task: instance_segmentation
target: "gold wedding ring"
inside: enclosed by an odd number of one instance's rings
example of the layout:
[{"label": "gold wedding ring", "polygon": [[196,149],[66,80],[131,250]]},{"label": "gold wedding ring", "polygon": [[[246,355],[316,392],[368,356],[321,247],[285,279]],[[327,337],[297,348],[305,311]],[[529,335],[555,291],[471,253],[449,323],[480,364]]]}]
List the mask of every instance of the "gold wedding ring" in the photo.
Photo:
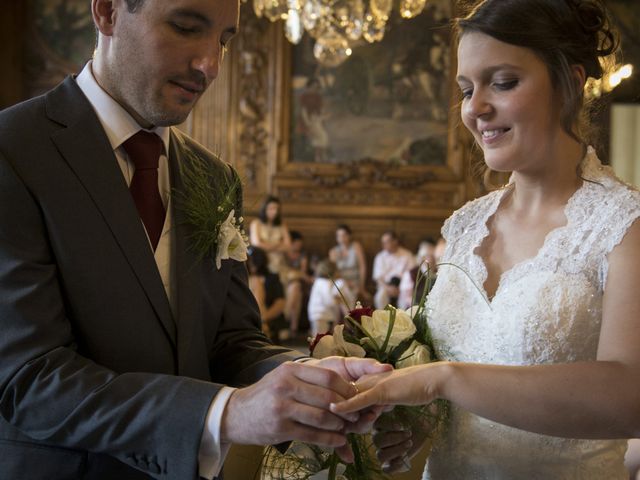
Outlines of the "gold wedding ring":
[{"label": "gold wedding ring", "polygon": [[354,388],[356,392],[356,395],[360,394],[360,391],[357,385],[354,381],[351,381],[350,383]]}]

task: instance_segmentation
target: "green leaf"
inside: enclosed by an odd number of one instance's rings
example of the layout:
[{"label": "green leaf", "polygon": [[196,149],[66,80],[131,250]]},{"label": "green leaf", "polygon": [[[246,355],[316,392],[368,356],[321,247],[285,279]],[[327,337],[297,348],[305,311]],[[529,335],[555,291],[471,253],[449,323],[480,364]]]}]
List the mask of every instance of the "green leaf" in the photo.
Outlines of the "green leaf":
[{"label": "green leaf", "polygon": [[392,333],[395,322],[396,316],[396,309],[389,305],[384,309],[390,312],[389,323],[385,339],[381,348],[381,352],[386,352],[387,347]]}]

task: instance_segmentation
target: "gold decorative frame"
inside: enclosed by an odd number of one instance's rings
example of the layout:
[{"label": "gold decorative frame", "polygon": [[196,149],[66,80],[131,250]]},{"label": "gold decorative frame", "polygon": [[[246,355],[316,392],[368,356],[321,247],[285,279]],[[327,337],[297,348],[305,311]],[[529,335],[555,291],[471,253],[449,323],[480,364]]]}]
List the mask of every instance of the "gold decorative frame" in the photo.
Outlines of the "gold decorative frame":
[{"label": "gold decorative frame", "polygon": [[[337,223],[347,222],[354,228],[368,253],[377,251],[380,233],[393,228],[401,233],[407,246],[413,248],[425,235],[438,235],[441,224],[452,212],[478,191],[469,176],[468,159],[469,143],[460,123],[456,103],[454,75],[450,75],[451,86],[447,155],[445,165],[396,165],[374,160],[362,160],[348,164],[304,163],[292,161],[289,150],[291,118],[291,68],[292,48],[282,33],[282,26],[258,19],[245,4],[242,12],[241,33],[237,48],[237,63],[234,68],[237,87],[238,154],[235,161],[247,183],[245,190],[249,214],[255,213],[264,195],[271,193],[278,195],[283,202],[285,217],[290,227],[302,230],[306,234],[308,247],[322,251],[333,243],[333,232]],[[455,69],[455,49],[451,48],[450,66]]]},{"label": "gold decorative frame", "polygon": [[[277,45],[277,77],[274,84],[280,87],[279,106],[273,110],[279,117],[273,123],[279,127],[275,132],[279,149],[274,183],[283,199],[287,198],[325,205],[333,199],[342,208],[350,204],[356,205],[360,211],[363,203],[372,206],[376,204],[382,206],[397,205],[407,208],[417,207],[422,213],[427,206],[450,208],[459,204],[464,193],[459,189],[460,182],[464,182],[464,149],[461,144],[457,113],[453,113],[448,116],[449,131],[446,163],[441,166],[415,165],[400,166],[381,161],[369,159],[343,164],[298,163],[291,160],[289,150],[290,146],[291,98],[291,45],[281,36]],[[452,74],[449,79],[454,92]],[[451,104],[456,101],[451,93]],[[451,65],[455,65],[452,52]]]}]

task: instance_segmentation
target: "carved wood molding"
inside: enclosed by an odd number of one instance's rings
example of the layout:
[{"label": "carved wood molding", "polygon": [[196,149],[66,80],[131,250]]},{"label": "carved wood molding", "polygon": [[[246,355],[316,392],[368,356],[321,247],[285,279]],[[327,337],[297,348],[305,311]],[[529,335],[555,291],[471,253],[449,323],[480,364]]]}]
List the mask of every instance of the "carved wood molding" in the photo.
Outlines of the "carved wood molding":
[{"label": "carved wood molding", "polygon": [[246,183],[251,187],[257,187],[258,167],[261,163],[265,165],[268,150],[267,143],[270,135],[266,125],[268,108],[269,62],[269,52],[268,43],[264,41],[268,34],[269,26],[267,22],[257,18],[245,3],[242,14],[243,22],[240,37],[238,68],[239,88],[238,110],[239,128],[239,157],[243,168]]},{"label": "carved wood molding", "polygon": [[416,188],[428,182],[437,180],[437,175],[432,171],[427,171],[416,176],[414,175],[410,177],[396,175],[400,166],[391,163],[373,159],[364,159],[345,165],[341,165],[339,169],[344,171],[337,176],[328,176],[312,168],[304,168],[300,170],[303,176],[310,179],[316,185],[324,187],[336,187],[341,186],[350,181],[354,180],[364,185],[369,185],[374,183],[381,182],[397,188]]},{"label": "carved wood molding", "polygon": [[419,212],[423,214],[429,210],[453,210],[464,198],[464,189],[456,185],[448,185],[442,188],[408,190],[404,188],[377,188],[373,185],[369,188],[343,186],[338,188],[309,188],[305,185],[299,186],[279,185],[278,192],[281,200],[287,204],[301,206],[306,211],[312,212],[308,209],[310,205],[320,206],[328,212],[332,209],[343,210],[349,207],[355,207],[360,208],[362,213],[369,215],[375,210],[392,207],[404,210],[405,214],[415,215]]}]

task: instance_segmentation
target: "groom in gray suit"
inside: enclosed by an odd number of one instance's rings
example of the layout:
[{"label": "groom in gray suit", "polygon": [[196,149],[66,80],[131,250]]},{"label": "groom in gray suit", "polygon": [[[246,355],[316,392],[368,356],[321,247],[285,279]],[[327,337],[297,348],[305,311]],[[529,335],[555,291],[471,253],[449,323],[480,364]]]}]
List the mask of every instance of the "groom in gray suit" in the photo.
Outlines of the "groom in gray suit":
[{"label": "groom in gray suit", "polygon": [[150,479],[187,480],[218,475],[230,443],[266,444],[298,439],[341,448],[346,457],[345,430],[371,425],[373,413],[343,420],[329,412],[329,403],[354,394],[353,379],[385,368],[373,362],[333,358],[321,361],[295,362],[302,355],[270,344],[260,331],[260,314],[246,283],[246,266],[234,260],[223,260],[218,270],[212,258],[199,259],[189,246],[192,230],[170,192],[186,194],[181,168],[194,157],[207,159],[219,175],[236,182],[235,171],[171,126],[182,122],[217,74],[225,51],[238,26],[238,0],[91,0],[92,13],[99,37],[94,58],[77,77],[70,77],[48,94],[0,112],[0,480],[80,479],[107,480]]}]

